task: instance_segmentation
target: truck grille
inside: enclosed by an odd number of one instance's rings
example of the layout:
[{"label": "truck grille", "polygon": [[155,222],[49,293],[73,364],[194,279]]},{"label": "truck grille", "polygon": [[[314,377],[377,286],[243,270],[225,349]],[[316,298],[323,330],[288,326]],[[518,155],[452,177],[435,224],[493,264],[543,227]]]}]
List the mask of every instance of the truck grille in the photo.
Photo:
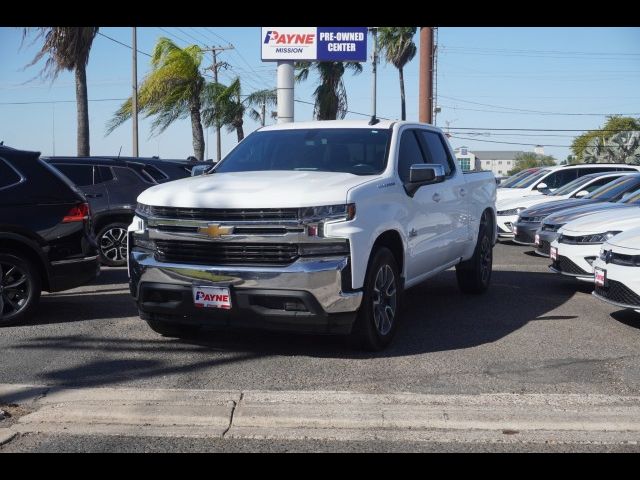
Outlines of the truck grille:
[{"label": "truck grille", "polygon": [[298,209],[294,208],[284,209],[220,209],[198,208],[182,208],[170,207],[150,206],[150,214],[152,217],[163,218],[214,221],[293,221],[298,220]]},{"label": "truck grille", "polygon": [[618,281],[608,280],[608,286],[605,288],[596,285],[595,291],[597,295],[617,303],[640,307],[640,296]]},{"label": "truck grille", "polygon": [[159,240],[156,244],[156,251],[155,256],[156,260],[161,262],[218,265],[275,265],[280,266],[292,264],[299,256],[297,244],[254,243],[196,242],[170,241]]}]

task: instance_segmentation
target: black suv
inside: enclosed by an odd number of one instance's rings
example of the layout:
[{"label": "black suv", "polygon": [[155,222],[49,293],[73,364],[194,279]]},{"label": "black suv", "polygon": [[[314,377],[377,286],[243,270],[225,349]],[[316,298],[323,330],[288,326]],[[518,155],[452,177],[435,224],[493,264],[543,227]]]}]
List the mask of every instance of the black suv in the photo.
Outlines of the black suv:
[{"label": "black suv", "polygon": [[99,274],[98,248],[91,232],[89,206],[85,197],[69,180],[41,160],[39,152],[31,152],[0,146],[0,326],[21,323],[32,314],[38,302],[42,290],[53,292],[70,289],[89,282]]},{"label": "black suv", "polygon": [[110,266],[126,266],[127,229],[133,218],[137,198],[140,193],[153,185],[190,176],[193,166],[205,163],[196,161],[164,160],[157,158],[121,157],[48,157],[44,159],[65,175],[84,192],[90,203],[93,219],[93,226],[100,249],[100,259],[103,264]]}]

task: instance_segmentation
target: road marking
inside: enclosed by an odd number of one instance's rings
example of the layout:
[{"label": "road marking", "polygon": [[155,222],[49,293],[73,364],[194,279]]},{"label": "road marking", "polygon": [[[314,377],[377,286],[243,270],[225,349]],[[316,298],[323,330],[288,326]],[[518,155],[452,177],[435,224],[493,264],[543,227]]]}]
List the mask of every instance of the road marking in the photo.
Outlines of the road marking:
[{"label": "road marking", "polygon": [[[22,417],[10,429],[17,432],[153,436],[282,439],[428,441],[445,442],[486,442],[636,443],[640,441],[640,396],[565,394],[511,394],[441,395],[405,393],[381,394],[329,391],[235,391],[114,388],[94,388],[68,389],[51,387],[44,396],[30,400],[29,406],[34,412]],[[0,403],[4,402],[1,393],[12,389],[0,384]]]}]

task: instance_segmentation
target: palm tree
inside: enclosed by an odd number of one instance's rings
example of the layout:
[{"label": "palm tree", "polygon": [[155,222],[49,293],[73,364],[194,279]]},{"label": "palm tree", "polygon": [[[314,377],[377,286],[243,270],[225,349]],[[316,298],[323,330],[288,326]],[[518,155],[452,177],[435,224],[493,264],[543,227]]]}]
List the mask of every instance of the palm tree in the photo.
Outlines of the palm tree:
[{"label": "palm tree", "polygon": [[208,84],[205,90],[205,108],[203,112],[203,119],[206,126],[220,125],[227,126],[228,131],[236,130],[238,142],[240,142],[244,137],[243,125],[245,112],[247,107],[241,99],[241,88],[240,79],[236,78],[229,86],[214,83]]},{"label": "palm tree", "polygon": [[417,49],[413,39],[418,27],[381,27],[379,30],[379,44],[381,49],[384,53],[387,62],[392,64],[398,69],[399,75],[401,98],[401,119],[406,120],[405,92],[404,85],[403,68],[416,56]]},{"label": "palm tree", "polygon": [[[53,81],[62,70],[74,71],[75,75],[77,111],[77,156],[90,156],[90,143],[87,88],[86,69],[89,59],[89,55],[93,40],[98,32],[99,27],[34,27],[38,33],[34,41],[40,38],[44,39],[43,45],[32,61],[26,66],[31,66],[40,61],[43,57],[48,56],[45,64],[41,72],[41,76],[49,78]],[[29,32],[33,27],[23,29],[23,41]]]},{"label": "palm tree", "polygon": [[[181,48],[166,37],[161,37],[155,46],[151,61],[151,70],[141,83],[138,96],[138,109],[147,117],[156,117],[152,123],[152,135],[161,133],[177,119],[183,119],[189,116],[191,120],[194,154],[199,161],[204,158],[205,145],[201,115],[206,82],[200,71],[200,66],[203,59],[203,51],[199,46],[193,45]],[[107,135],[116,128],[132,116],[132,101],[130,97],[117,111],[107,126]]]},{"label": "palm tree", "polygon": [[261,122],[261,126],[265,126],[266,116],[266,107],[276,105],[277,98],[276,89],[265,89],[254,92],[247,97],[244,101],[249,105],[259,107],[259,111],[253,108],[250,108],[249,115],[253,120]]},{"label": "palm tree", "polygon": [[348,108],[346,92],[342,78],[346,69],[353,70],[354,74],[358,74],[362,72],[362,67],[360,63],[356,62],[296,62],[296,68],[298,71],[296,78],[298,82],[306,80],[311,69],[316,69],[320,78],[320,82],[313,95],[315,99],[314,114],[318,120],[334,120],[338,118],[344,118]]}]

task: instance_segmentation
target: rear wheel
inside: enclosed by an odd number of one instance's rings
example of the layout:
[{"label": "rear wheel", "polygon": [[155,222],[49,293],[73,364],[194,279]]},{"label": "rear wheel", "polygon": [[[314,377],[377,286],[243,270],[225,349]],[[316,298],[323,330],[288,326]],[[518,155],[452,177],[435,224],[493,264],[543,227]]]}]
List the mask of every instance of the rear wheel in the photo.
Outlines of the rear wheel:
[{"label": "rear wheel", "polygon": [[382,350],[390,343],[395,333],[400,313],[402,292],[399,269],[396,260],[389,249],[382,247],[374,251],[365,279],[364,294],[352,335],[356,345],[360,348],[371,351]]},{"label": "rear wheel", "polygon": [[456,274],[459,288],[464,293],[480,294],[487,290],[489,286],[492,272],[493,248],[491,234],[491,222],[486,211],[482,216],[477,243],[472,258],[456,266]]},{"label": "rear wheel", "polygon": [[18,252],[0,252],[0,327],[22,323],[31,316],[37,305],[41,292],[41,278],[35,266],[30,259]]},{"label": "rear wheel", "polygon": [[126,265],[127,261],[127,225],[123,223],[112,223],[105,226],[98,232],[97,236],[100,252],[100,260],[102,264],[113,267]]}]

